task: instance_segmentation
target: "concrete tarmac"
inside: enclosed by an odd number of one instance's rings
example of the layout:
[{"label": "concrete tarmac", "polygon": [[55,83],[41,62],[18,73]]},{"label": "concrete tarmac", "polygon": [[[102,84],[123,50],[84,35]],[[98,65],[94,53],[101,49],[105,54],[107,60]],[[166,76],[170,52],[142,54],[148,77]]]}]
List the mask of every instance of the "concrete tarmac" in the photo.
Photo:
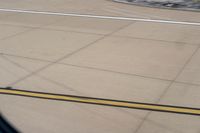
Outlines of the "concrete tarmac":
[{"label": "concrete tarmac", "polygon": [[[147,103],[189,107],[194,108],[200,108],[200,26],[191,24],[167,23],[159,20],[175,22],[186,22],[200,24],[200,12],[195,12],[181,11],[141,7],[113,2],[110,0],[89,0],[85,1],[81,0],[28,0],[0,0],[0,87],[4,87],[11,86],[16,89],[68,95],[73,95]],[[198,116],[161,112],[148,111],[124,108],[119,108],[106,106],[67,102],[0,94],[0,112],[20,131],[24,133],[56,133],[60,132],[69,133],[175,133],[199,133],[200,129],[199,125],[200,121],[200,117]],[[113,17],[122,18],[129,18],[160,21],[154,22],[131,20],[92,17],[46,14],[49,13],[70,14]],[[33,13],[10,11],[11,10],[26,11],[45,12],[47,13]]]}]

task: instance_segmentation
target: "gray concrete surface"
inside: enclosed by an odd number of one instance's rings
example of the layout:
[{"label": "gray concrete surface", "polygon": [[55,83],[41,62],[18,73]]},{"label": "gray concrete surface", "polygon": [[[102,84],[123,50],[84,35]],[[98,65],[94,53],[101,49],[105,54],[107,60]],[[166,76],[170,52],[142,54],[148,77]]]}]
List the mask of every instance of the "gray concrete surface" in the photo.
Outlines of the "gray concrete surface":
[{"label": "gray concrete surface", "polygon": [[[0,11],[0,87],[10,86],[20,89],[65,94],[71,94],[104,98],[174,105],[200,108],[200,41],[200,26],[173,24],[116,20],[79,17],[60,16],[50,15],[7,12]],[[56,133],[60,132],[71,133],[179,133],[199,133],[200,129],[199,124],[200,120],[199,116],[194,116],[146,111],[108,107],[102,106],[46,100],[4,95],[0,95],[0,110],[21,132],[28,133]],[[108,0],[89,0],[85,1],[79,0],[47,0],[20,0],[16,1],[12,0],[0,0],[0,8],[45,11],[114,16],[172,20],[177,21],[200,22],[200,13],[195,12],[175,11],[133,6],[116,3]]]}]

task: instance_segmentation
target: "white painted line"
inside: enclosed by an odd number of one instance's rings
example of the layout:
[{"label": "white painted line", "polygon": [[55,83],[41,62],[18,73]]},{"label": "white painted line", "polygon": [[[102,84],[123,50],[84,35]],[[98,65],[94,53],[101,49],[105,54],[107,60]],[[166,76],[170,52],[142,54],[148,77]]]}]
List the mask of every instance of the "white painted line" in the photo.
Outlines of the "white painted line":
[{"label": "white painted line", "polygon": [[105,19],[119,20],[134,21],[148,22],[161,23],[175,24],[186,25],[200,26],[200,23],[196,22],[177,21],[167,20],[151,19],[134,18],[126,17],[121,17],[109,16],[95,15],[83,14],[67,13],[55,12],[39,11],[27,10],[11,9],[4,9],[0,8],[0,11],[7,12],[25,13],[34,14],[52,15],[63,16],[80,17],[92,18]]}]

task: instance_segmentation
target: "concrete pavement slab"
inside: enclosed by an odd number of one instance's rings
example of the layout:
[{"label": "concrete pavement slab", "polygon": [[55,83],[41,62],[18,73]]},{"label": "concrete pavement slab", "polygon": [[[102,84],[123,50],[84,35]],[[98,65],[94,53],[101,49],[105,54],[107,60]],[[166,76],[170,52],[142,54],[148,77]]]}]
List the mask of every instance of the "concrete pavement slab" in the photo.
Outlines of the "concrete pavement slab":
[{"label": "concrete pavement slab", "polygon": [[61,30],[71,31],[80,32],[90,33],[101,34],[109,34],[123,27],[128,25],[129,24],[133,23],[134,22],[126,21],[115,20],[103,19],[88,18],[78,17],[71,17],[65,16],[67,17],[63,17],[64,19],[58,22],[51,25],[46,26],[43,28],[47,28]]},{"label": "concrete pavement slab", "polygon": [[190,44],[194,44],[199,45],[200,43],[200,37],[199,39],[200,31],[200,26],[183,25],[175,24],[169,24],[155,23],[137,22],[121,30],[114,34],[116,35],[132,37],[148,39],[159,40],[175,42],[182,43]]},{"label": "concrete pavement slab", "polygon": [[55,16],[49,15],[33,14],[27,14],[23,13],[17,14],[19,13],[15,13],[7,17],[0,19],[0,24],[6,24],[18,26],[35,27],[39,27],[46,26],[46,25],[54,23],[63,19],[62,17]]},{"label": "concrete pavement slab", "polygon": [[163,42],[147,40],[127,38],[123,37],[110,37],[96,43],[96,44],[64,60],[62,62],[75,65],[92,67],[96,68],[109,70],[119,72],[144,76],[169,80],[173,80],[184,65],[193,53],[198,47],[194,46]]},{"label": "concrete pavement slab", "polygon": [[[29,73],[29,72],[34,71],[45,65],[46,65],[46,63],[37,61],[37,63],[33,62],[35,61],[20,59],[22,58],[12,57],[8,57],[4,55],[0,55],[0,85],[1,87],[5,87],[15,81],[23,77]],[[14,62],[18,62],[18,65],[23,66],[24,68],[17,66],[12,62],[14,59]],[[24,69],[28,69],[29,71],[24,70]]]},{"label": "concrete pavement slab", "polygon": [[0,24],[0,31],[2,31],[4,32],[0,32],[0,40],[6,38],[10,37],[14,35],[16,35],[20,33],[22,33],[28,30],[30,30],[30,28],[21,27],[6,25]]},{"label": "concrete pavement slab", "polygon": [[200,66],[199,68],[200,64],[200,50],[198,50],[197,53],[196,53],[188,64],[180,75],[177,79],[177,81],[180,81],[188,83],[200,84]]},{"label": "concrete pavement slab", "polygon": [[97,35],[85,34],[69,32],[61,31],[46,30],[42,29],[38,29],[25,33],[27,34],[21,34],[12,38],[5,40],[0,41],[0,50],[2,53],[6,53],[11,54],[22,56],[36,58],[49,60],[53,61],[64,56],[93,42],[101,37],[101,36]]}]

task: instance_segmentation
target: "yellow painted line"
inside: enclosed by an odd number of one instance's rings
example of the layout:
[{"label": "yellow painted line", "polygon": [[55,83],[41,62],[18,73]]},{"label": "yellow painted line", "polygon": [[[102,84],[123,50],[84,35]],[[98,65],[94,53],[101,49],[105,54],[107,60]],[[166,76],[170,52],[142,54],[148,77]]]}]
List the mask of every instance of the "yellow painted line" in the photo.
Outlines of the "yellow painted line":
[{"label": "yellow painted line", "polygon": [[0,94],[9,95],[14,95],[28,97],[38,98],[54,100],[65,101],[75,102],[82,103],[92,104],[101,105],[118,107],[127,108],[137,109],[146,110],[156,111],[163,112],[175,113],[184,114],[196,115],[200,115],[200,109],[198,108],[181,107],[179,106],[161,105],[157,104],[143,103],[138,102],[124,101],[119,100],[105,99],[89,97],[78,96],[70,95],[53,94],[51,93],[37,92],[21,90],[4,88],[0,88]]}]

